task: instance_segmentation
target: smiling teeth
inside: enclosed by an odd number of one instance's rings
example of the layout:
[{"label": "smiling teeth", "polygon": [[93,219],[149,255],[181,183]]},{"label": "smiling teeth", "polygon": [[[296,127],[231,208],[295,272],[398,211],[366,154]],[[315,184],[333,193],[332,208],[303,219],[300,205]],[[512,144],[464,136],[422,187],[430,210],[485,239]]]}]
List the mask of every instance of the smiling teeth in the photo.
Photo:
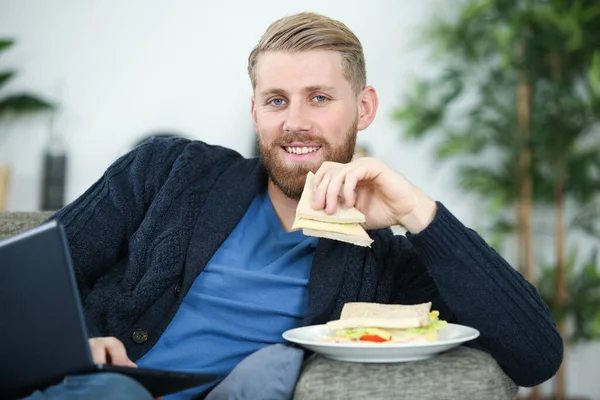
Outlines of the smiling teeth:
[{"label": "smiling teeth", "polygon": [[285,148],[288,153],[299,154],[307,154],[318,150],[320,148],[316,147],[285,147]]}]

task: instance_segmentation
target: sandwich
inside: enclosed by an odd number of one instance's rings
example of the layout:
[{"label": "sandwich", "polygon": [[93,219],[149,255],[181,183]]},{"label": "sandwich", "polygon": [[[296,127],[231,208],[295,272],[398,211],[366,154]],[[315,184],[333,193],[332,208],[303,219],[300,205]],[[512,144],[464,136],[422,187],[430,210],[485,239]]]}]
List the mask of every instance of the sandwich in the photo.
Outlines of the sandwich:
[{"label": "sandwich", "polygon": [[364,247],[369,247],[373,241],[362,226],[361,223],[366,222],[365,215],[354,207],[348,208],[341,201],[338,205],[335,213],[331,215],[322,210],[316,210],[312,207],[314,196],[314,174],[310,171],[307,176],[304,188],[296,210],[296,215],[292,226],[292,230],[298,230],[302,229],[304,234],[308,236],[320,237],[345,242]]},{"label": "sandwich", "polygon": [[431,302],[414,305],[404,305],[351,302],[344,305],[339,319],[327,322],[326,326],[334,336],[329,337],[328,341],[341,342],[408,343],[419,343],[434,342],[438,340],[438,332],[447,326],[447,322],[439,319],[439,312],[431,310]]}]

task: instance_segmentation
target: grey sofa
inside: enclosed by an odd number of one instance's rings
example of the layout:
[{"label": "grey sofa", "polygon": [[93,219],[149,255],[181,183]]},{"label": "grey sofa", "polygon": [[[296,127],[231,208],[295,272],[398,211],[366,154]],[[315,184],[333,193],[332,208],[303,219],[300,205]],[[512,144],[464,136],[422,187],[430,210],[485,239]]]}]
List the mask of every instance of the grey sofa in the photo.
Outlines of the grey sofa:
[{"label": "grey sofa", "polygon": [[[408,363],[388,364],[370,364],[348,363],[335,361],[316,355],[309,357],[303,366],[295,391],[294,400],[330,399],[362,399],[431,400],[507,400],[517,398],[518,387],[505,375],[494,360],[487,353],[461,346],[429,360]],[[17,213],[0,212],[0,240],[37,225],[51,214],[47,212]]]}]

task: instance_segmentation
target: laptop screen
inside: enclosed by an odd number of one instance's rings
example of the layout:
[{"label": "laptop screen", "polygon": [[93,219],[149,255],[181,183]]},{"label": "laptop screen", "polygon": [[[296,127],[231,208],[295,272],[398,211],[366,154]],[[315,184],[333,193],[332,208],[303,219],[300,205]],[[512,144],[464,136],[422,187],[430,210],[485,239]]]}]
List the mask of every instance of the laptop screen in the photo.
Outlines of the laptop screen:
[{"label": "laptop screen", "polygon": [[0,242],[0,341],[2,348],[0,359],[0,395],[25,387],[39,387],[58,381],[68,374],[79,373],[92,369],[93,364],[88,342],[88,337],[66,238],[63,228],[58,221],[50,221],[38,227]]}]

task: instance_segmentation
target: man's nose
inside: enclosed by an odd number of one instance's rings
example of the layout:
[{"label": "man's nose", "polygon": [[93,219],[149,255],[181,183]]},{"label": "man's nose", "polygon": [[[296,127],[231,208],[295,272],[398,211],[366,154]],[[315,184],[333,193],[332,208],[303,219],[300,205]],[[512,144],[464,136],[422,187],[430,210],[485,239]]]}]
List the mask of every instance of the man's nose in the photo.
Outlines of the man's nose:
[{"label": "man's nose", "polygon": [[291,104],[287,109],[287,113],[283,128],[287,132],[291,132],[306,131],[310,130],[310,123],[308,117],[307,119],[306,111],[301,103],[297,103],[295,104]]}]

